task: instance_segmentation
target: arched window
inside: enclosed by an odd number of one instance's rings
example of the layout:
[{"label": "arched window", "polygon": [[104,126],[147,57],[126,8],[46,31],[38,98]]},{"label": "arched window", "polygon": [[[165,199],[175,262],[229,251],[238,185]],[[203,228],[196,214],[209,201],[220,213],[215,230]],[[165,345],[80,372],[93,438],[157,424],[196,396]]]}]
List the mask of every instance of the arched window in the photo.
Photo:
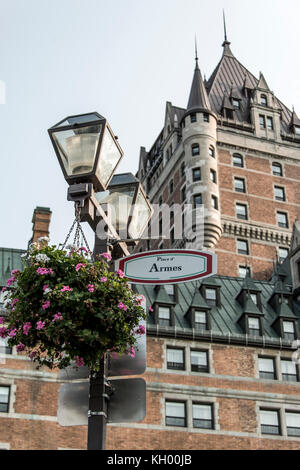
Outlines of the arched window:
[{"label": "arched window", "polygon": [[274,176],[283,176],[282,165],[279,163],[275,162],[273,163],[272,164],[272,172]]},{"label": "arched window", "polygon": [[200,155],[200,151],[199,144],[193,144],[191,148],[192,154],[192,156],[196,156]]},{"label": "arched window", "polygon": [[242,168],[244,165],[243,161],[243,157],[239,154],[233,154],[233,166]]}]

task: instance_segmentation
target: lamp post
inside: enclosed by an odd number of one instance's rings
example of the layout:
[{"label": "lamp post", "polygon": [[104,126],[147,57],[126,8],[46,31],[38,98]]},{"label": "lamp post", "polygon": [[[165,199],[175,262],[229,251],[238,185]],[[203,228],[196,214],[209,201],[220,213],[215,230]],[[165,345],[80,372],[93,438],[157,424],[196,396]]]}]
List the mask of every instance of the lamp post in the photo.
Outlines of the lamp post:
[{"label": "lamp post", "polygon": [[[152,208],[138,180],[130,173],[113,176],[120,161],[123,157],[123,153],[106,119],[96,112],[81,115],[69,116],[50,128],[48,132],[64,176],[69,185],[68,192],[68,200],[73,201],[80,209],[80,221],[87,221],[95,232],[98,222],[102,219],[108,227],[109,234],[113,239],[113,258],[130,254],[126,245],[131,245],[130,240],[121,241],[120,232],[126,227],[128,235],[131,239],[139,238],[152,215]],[[101,362],[101,368],[99,372],[94,373],[90,370],[89,408],[88,421],[88,450],[105,450],[105,445],[107,410],[107,401],[108,397],[106,393],[107,359],[105,354]],[[104,205],[110,204],[118,214],[114,225],[107,214]],[[121,202],[124,195],[128,206],[124,214]],[[97,243],[97,238],[95,238],[95,254],[99,253],[101,244]]]}]

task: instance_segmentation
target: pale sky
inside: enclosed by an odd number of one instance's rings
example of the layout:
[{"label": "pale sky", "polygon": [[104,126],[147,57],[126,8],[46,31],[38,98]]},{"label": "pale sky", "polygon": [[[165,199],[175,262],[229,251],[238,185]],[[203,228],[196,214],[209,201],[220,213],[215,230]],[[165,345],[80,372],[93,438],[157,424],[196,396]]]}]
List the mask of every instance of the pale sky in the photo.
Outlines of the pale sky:
[{"label": "pale sky", "polygon": [[280,100],[291,109],[293,104],[300,118],[300,71],[299,56],[300,32],[300,4],[298,0],[221,0],[108,0],[0,0],[0,103],[3,99],[5,84],[5,103],[0,104],[0,158],[1,164],[0,195],[2,204],[0,228],[0,247],[25,248],[32,232],[32,213],[36,206],[50,207],[52,211],[51,238],[52,243],[63,242],[73,219],[73,205],[66,200],[67,184],[63,177],[46,130],[68,115],[97,111],[107,118],[126,154],[117,172],[137,171],[140,145],[149,149],[162,128],[166,101],[170,101],[176,106],[186,107],[194,69],[194,39],[197,35],[199,63],[203,75],[209,77],[222,55],[223,29],[222,9],[225,9],[228,35],[233,53],[256,77],[263,72],[269,86]]}]

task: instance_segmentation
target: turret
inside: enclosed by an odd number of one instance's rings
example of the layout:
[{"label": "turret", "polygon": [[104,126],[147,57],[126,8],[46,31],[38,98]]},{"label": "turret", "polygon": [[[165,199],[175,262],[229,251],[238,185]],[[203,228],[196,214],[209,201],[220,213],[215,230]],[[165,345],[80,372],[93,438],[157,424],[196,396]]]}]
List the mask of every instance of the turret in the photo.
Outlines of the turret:
[{"label": "turret", "polygon": [[222,230],[221,225],[220,206],[218,182],[218,155],[216,143],[217,141],[217,118],[211,107],[198,64],[198,58],[196,53],[196,65],[186,112],[183,117],[181,122],[182,128],[182,138],[185,156],[186,174],[186,204],[191,204],[194,208],[199,204],[204,206],[204,238],[199,232],[201,226],[196,229],[197,236],[193,228],[194,223],[187,212],[185,219],[186,224],[185,229],[185,235],[188,240],[192,240],[192,246],[199,249],[204,248],[214,248],[220,237]]}]

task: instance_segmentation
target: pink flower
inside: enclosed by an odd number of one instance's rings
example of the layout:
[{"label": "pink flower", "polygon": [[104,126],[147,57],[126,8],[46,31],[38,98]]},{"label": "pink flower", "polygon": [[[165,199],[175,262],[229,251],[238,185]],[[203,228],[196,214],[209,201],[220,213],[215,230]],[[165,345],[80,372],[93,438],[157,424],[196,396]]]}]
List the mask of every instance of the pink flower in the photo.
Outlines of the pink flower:
[{"label": "pink flower", "polygon": [[0,330],[0,337],[2,338],[6,338],[8,334],[8,329],[5,327],[1,327]]},{"label": "pink flower", "polygon": [[96,287],[92,284],[89,284],[88,287],[88,291],[90,292],[94,292],[95,288]]},{"label": "pink flower", "polygon": [[52,268],[44,268],[40,267],[35,271],[40,275],[54,274],[53,273],[53,272]]},{"label": "pink flower", "polygon": [[101,282],[106,282],[107,281],[107,277],[103,277],[105,276],[101,277]]},{"label": "pink flower", "polygon": [[21,271],[17,270],[19,269],[15,269],[11,271],[11,275],[13,276]]},{"label": "pink flower", "polygon": [[125,312],[127,310],[127,306],[125,305],[121,302],[119,302],[118,307],[119,308],[124,310]]},{"label": "pink flower", "polygon": [[58,313],[54,315],[52,322],[59,321],[63,319],[63,317],[61,313],[59,311]]},{"label": "pink flower", "polygon": [[1,290],[1,292],[5,292],[6,291],[6,287],[3,287]]},{"label": "pink flower", "polygon": [[29,322],[28,322],[24,324],[23,327],[23,334],[27,336],[29,332],[29,331],[32,327],[31,323]]},{"label": "pink flower", "polygon": [[33,361],[34,357],[36,356],[36,352],[31,352],[29,355],[31,361]]},{"label": "pink flower", "polygon": [[78,263],[75,268],[77,272],[81,269],[81,268],[86,266],[86,264],[80,263]]},{"label": "pink flower", "polygon": [[42,303],[42,309],[45,310],[50,307],[50,301],[46,301],[43,305]]},{"label": "pink flower", "polygon": [[150,305],[149,310],[151,312],[155,311],[154,310]]},{"label": "pink flower", "polygon": [[19,300],[20,299],[14,298],[12,301],[11,306],[14,307],[15,305]]},{"label": "pink flower", "polygon": [[22,351],[26,348],[24,344],[21,343],[16,346],[16,350],[19,352],[20,351]]},{"label": "pink flower", "polygon": [[43,287],[43,291],[47,290],[49,288],[49,284],[45,284]]},{"label": "pink flower", "polygon": [[119,277],[124,278],[124,272],[120,269],[115,273],[119,275]]},{"label": "pink flower", "polygon": [[136,333],[142,335],[146,333],[146,330],[144,326],[143,325],[139,325],[139,326],[136,331]]},{"label": "pink flower", "polygon": [[75,359],[74,357],[76,364],[77,367],[81,367],[84,366],[84,359],[78,356],[75,356]]},{"label": "pink flower", "polygon": [[6,283],[8,288],[9,287],[16,281],[16,278],[14,277],[12,277],[8,279]]},{"label": "pink flower", "polygon": [[61,290],[61,292],[72,291],[72,290],[73,289],[68,286],[64,286]]},{"label": "pink flower", "polygon": [[135,351],[133,347],[130,348],[130,353],[129,353],[132,358],[136,357],[135,356]]},{"label": "pink flower", "polygon": [[43,329],[45,325],[45,322],[39,321],[36,323],[36,329],[39,330]]},{"label": "pink flower", "polygon": [[9,336],[12,337],[16,336],[17,329],[15,328],[11,330],[10,329]]},{"label": "pink flower", "polygon": [[141,305],[142,302],[145,301],[145,296],[143,295],[139,295],[136,300],[137,304],[140,305]]},{"label": "pink flower", "polygon": [[3,324],[4,322],[4,318],[2,317],[0,317],[0,324]]},{"label": "pink flower", "polygon": [[103,253],[99,256],[102,256],[108,260],[109,261],[111,261],[112,257],[111,258],[111,254],[106,252],[107,253]]}]

